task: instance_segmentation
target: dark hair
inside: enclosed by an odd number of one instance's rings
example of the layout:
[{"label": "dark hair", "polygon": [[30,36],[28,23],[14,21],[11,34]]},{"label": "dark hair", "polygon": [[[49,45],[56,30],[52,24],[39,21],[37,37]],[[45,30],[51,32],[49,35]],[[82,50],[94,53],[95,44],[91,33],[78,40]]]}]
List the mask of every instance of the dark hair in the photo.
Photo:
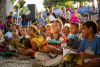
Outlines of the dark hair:
[{"label": "dark hair", "polygon": [[100,20],[97,20],[96,23],[99,24],[100,24]]},{"label": "dark hair", "polygon": [[77,10],[79,8],[74,8],[74,11],[76,9]]},{"label": "dark hair", "polygon": [[97,25],[94,21],[87,21],[81,25],[88,27],[86,28],[88,28],[92,27],[94,35],[95,34],[96,34],[98,30]]},{"label": "dark hair", "polygon": [[78,28],[79,28],[79,24],[75,23],[71,23],[71,25],[73,25]]},{"label": "dark hair", "polygon": [[7,18],[8,20],[14,17],[11,16],[8,16]]}]

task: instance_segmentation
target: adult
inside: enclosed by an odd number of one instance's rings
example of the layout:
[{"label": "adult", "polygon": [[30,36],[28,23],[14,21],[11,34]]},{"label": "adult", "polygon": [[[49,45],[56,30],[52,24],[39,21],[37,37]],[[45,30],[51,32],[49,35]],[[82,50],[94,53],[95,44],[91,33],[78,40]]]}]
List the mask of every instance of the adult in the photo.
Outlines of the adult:
[{"label": "adult", "polygon": [[69,18],[70,19],[71,14],[67,9],[66,11],[66,7],[63,7],[61,8],[62,12],[60,16],[61,16],[61,21],[62,19],[63,24],[68,23]]},{"label": "adult", "polygon": [[74,12],[71,16],[71,19],[70,19],[72,23],[79,23],[80,21],[80,14],[78,13],[78,9],[76,8],[75,7]]},{"label": "adult", "polygon": [[50,5],[49,10],[48,16],[50,22],[51,21],[52,21],[56,19],[57,17],[55,13],[54,14],[53,9]]}]

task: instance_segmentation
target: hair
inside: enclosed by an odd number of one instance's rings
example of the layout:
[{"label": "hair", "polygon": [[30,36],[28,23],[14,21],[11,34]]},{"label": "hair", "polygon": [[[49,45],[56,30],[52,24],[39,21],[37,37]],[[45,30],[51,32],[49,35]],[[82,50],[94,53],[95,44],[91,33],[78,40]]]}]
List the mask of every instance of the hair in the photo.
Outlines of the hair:
[{"label": "hair", "polygon": [[100,20],[97,20],[96,23],[99,24],[100,24]]},{"label": "hair", "polygon": [[8,20],[14,17],[11,16],[8,16],[7,18]]},{"label": "hair", "polygon": [[92,27],[93,33],[94,34],[96,34],[98,31],[97,24],[93,21],[87,21],[81,25],[88,27],[86,28],[88,28]]},{"label": "hair", "polygon": [[75,23],[71,23],[71,25],[73,25],[78,28],[79,28],[79,24]]},{"label": "hair", "polygon": [[61,28],[62,29],[63,29],[63,25],[61,20],[57,19],[52,22],[55,23],[53,22],[58,23],[59,23],[59,24]]},{"label": "hair", "polygon": [[30,28],[35,34],[39,35],[37,27],[34,25],[32,25],[27,28]]},{"label": "hair", "polygon": [[61,9],[62,10],[66,7],[62,6]]},{"label": "hair", "polygon": [[21,29],[21,30],[24,29],[26,33],[26,27],[22,26]]},{"label": "hair", "polygon": [[76,9],[77,10],[79,8],[74,8],[74,11]]}]

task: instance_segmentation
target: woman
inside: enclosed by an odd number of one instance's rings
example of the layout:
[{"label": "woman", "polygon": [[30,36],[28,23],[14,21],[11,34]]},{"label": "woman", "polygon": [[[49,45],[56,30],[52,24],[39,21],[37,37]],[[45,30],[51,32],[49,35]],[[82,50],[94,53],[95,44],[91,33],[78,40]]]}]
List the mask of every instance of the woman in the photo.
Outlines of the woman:
[{"label": "woman", "polygon": [[[86,61],[87,63],[82,66],[86,67],[88,66],[88,67],[92,67],[92,65],[94,65],[96,62],[98,62],[98,59],[97,59],[98,57],[100,57],[100,37],[94,35],[97,33],[98,30],[97,30],[97,26],[96,23],[92,21],[88,21],[84,23],[84,22],[82,26],[83,27],[81,32],[82,32],[82,35],[85,38],[82,40],[81,45],[79,49],[80,51],[81,56],[82,58],[85,59],[84,61]],[[90,59],[87,61],[87,59]],[[100,63],[98,67],[100,66]],[[94,67],[96,67],[95,65]],[[97,58],[95,59],[95,58]],[[95,60],[93,61],[93,60]],[[98,64],[97,64],[98,65]]]},{"label": "woman", "polygon": [[74,12],[71,17],[71,22],[74,23],[79,23],[80,21],[79,17],[80,19],[80,14],[78,13],[78,9],[76,8],[75,7]]}]

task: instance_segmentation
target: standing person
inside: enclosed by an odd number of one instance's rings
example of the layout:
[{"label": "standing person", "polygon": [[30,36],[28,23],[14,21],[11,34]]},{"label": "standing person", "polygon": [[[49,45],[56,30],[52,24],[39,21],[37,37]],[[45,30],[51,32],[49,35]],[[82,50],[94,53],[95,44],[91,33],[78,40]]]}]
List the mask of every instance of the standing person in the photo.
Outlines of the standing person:
[{"label": "standing person", "polygon": [[86,62],[84,62],[86,63],[81,66],[85,67],[100,67],[100,63],[98,63],[98,59],[100,62],[99,58],[100,60],[100,37],[96,36],[95,36],[98,30],[97,31],[97,26],[95,22],[91,21],[86,21],[88,22],[83,23],[82,28],[82,32],[81,30],[82,34],[82,35],[84,38],[81,43],[80,48],[79,48],[81,56],[84,60],[84,61],[88,61]]},{"label": "standing person", "polygon": [[5,24],[5,34],[8,30],[9,32],[10,27],[13,23],[13,17],[12,16],[8,16],[7,18],[7,22]]},{"label": "standing person", "polygon": [[26,26],[28,26],[28,19],[27,19],[25,14],[23,14],[22,17],[22,26],[28,27]]},{"label": "standing person", "polygon": [[43,25],[44,20],[42,14],[42,12],[41,12],[39,13],[38,14],[37,18],[37,22],[39,25]]},{"label": "standing person", "polygon": [[62,7],[61,9],[62,11],[61,15],[61,19],[63,23],[63,24],[68,23],[69,18],[70,19],[71,14],[67,9],[66,11],[66,7]]},{"label": "standing person", "polygon": [[[52,24],[52,29],[53,27],[52,32],[53,33],[51,37],[47,37],[48,41],[47,39],[48,46],[47,44],[44,48],[45,51],[43,52],[36,52],[35,54],[35,58],[39,60],[40,60],[41,64],[41,65],[46,66],[51,66],[58,65],[60,62],[63,56],[62,54],[62,50],[60,49],[63,49],[66,45],[66,38],[62,35],[61,31],[62,29],[62,25],[61,21],[57,20],[55,20]],[[34,67],[34,65],[32,66]]]},{"label": "standing person", "polygon": [[71,16],[71,19],[70,19],[72,23],[80,23],[80,14],[78,13],[78,9],[76,8],[75,7],[74,12]]},{"label": "standing person", "polygon": [[54,14],[53,9],[50,5],[49,9],[48,18],[49,18],[49,22],[50,22],[56,19],[57,17],[55,13]]}]

